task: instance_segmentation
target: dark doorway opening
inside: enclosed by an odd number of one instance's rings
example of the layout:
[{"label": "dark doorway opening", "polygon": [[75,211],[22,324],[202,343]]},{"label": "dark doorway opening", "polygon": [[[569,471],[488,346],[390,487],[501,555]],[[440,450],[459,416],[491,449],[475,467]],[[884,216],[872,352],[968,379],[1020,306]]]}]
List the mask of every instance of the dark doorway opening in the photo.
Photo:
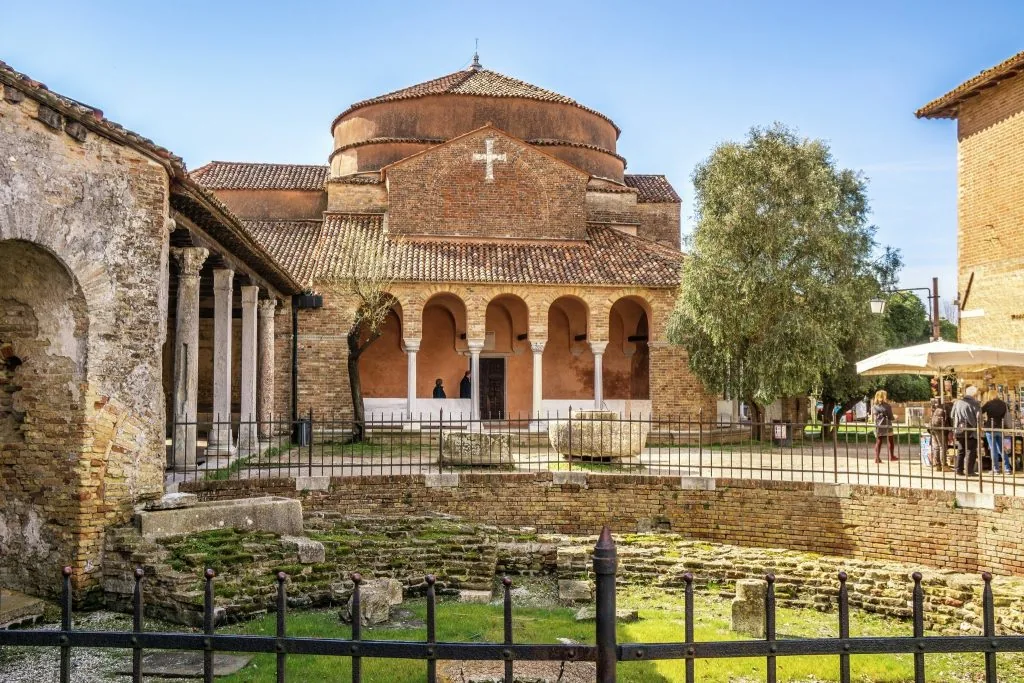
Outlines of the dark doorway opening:
[{"label": "dark doorway opening", "polygon": [[480,414],[483,420],[494,420],[506,418],[505,403],[506,366],[505,359],[500,357],[494,358],[480,358],[480,376],[479,380],[480,396]]}]

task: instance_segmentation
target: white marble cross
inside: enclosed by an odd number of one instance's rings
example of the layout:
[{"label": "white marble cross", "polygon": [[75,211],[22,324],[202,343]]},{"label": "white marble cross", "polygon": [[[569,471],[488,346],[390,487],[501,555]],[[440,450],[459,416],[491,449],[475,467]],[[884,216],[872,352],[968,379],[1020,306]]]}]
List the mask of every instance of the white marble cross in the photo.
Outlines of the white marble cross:
[{"label": "white marble cross", "polygon": [[478,153],[473,153],[473,161],[482,161],[486,163],[485,182],[494,182],[493,165],[494,161],[507,162],[506,153],[496,154],[493,152],[494,138],[485,138],[485,153],[482,154]]}]

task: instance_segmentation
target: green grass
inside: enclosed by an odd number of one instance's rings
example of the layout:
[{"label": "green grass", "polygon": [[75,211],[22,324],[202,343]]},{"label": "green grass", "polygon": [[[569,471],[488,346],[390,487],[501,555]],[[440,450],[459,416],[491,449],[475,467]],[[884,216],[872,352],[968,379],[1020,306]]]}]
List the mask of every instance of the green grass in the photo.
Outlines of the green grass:
[{"label": "green grass", "polygon": [[[673,642],[681,640],[684,626],[681,600],[658,590],[620,592],[620,605],[640,608],[641,621],[618,627],[619,642]],[[524,607],[514,610],[514,636],[517,642],[552,643],[566,637],[583,643],[593,642],[594,622],[575,622],[574,610],[563,608]],[[502,638],[502,612],[498,606],[441,602],[438,606],[438,639],[443,641],[500,642]],[[914,680],[912,655],[865,655],[851,657],[853,680],[895,683]],[[780,609],[776,620],[779,638],[837,636],[837,615],[809,610]],[[708,683],[721,683],[765,680],[765,662],[757,659],[699,660],[696,665],[696,679]],[[288,679],[306,681],[350,681],[350,662],[345,658],[291,656],[288,662]],[[697,596],[697,641],[716,641],[740,639],[729,630],[729,602],[710,595]],[[779,681],[809,682],[838,680],[838,657],[782,657],[778,658]],[[928,655],[926,662],[929,681],[981,681],[983,655]],[[369,659],[362,664],[366,683],[411,683],[425,680],[425,662],[419,661]],[[351,629],[338,621],[337,611],[291,612],[288,621],[289,635],[348,638]],[[618,680],[628,683],[681,681],[685,667],[682,661],[620,663]],[[910,635],[910,624],[853,611],[852,635]],[[259,655],[239,674],[221,679],[227,683],[256,683],[274,680],[275,656]],[[423,628],[380,628],[364,629],[363,639],[423,641],[426,635]],[[1024,681],[1024,656],[1004,654],[1000,656],[1000,680],[1011,683]],[[232,630],[240,632],[273,635],[275,626],[274,614]],[[425,602],[421,599],[406,602],[414,620],[425,620]]]}]

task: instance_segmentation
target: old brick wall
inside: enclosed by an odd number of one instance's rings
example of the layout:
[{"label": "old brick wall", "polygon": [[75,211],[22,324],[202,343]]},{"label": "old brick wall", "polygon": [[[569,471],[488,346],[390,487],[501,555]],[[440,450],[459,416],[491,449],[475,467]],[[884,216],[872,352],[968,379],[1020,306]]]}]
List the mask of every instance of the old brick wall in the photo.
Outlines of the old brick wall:
[{"label": "old brick wall", "polygon": [[1018,294],[1024,287],[1024,174],[1019,173],[1024,161],[1024,76],[1018,75],[964,102],[960,108],[958,123],[958,290],[962,301],[960,341],[1013,348],[1024,348],[1024,306]]},{"label": "old brick wall", "polygon": [[969,573],[985,570],[1004,575],[1024,575],[1024,540],[1019,531],[1024,523],[1024,500],[996,496],[994,510],[960,506],[953,492],[728,479],[715,480],[713,490],[706,490],[710,480],[612,474],[539,472],[535,473],[460,474],[456,487],[423,475],[331,478],[328,490],[296,491],[295,481],[287,479],[189,483],[182,486],[208,500],[267,494],[301,497],[306,512],[338,511],[353,515],[393,517],[431,513],[452,514],[484,524],[512,527],[530,526],[547,533],[594,534],[605,524],[622,533],[654,528],[676,531],[691,538],[743,546],[776,547],[848,557],[919,564]]},{"label": "old brick wall", "polygon": [[[104,526],[125,521],[139,500],[160,495],[163,489],[164,441],[164,407],[161,383],[161,354],[167,315],[167,214],[168,176],[164,167],[139,153],[90,132],[82,142],[65,133],[63,116],[6,87],[0,106],[0,299],[0,343],[7,358],[16,357],[21,364],[6,363],[5,381],[14,388],[8,413],[0,422],[0,583],[36,593],[56,592],[60,583],[58,573],[39,569],[71,565],[76,590],[96,588],[94,568],[101,564]],[[33,337],[31,325],[38,325],[39,338]]]},{"label": "old brick wall", "polygon": [[218,189],[216,195],[235,215],[245,220],[254,219],[320,219],[327,206],[327,195],[325,191],[292,190],[270,190],[266,189],[240,190]]},{"label": "old brick wall", "polygon": [[641,223],[636,235],[679,249],[681,242],[680,222],[681,218],[681,205],[674,203],[657,203],[646,202],[637,204],[636,211]]},{"label": "old brick wall", "polygon": [[[585,239],[585,200],[588,175],[490,126],[433,148],[390,167],[386,171],[389,196],[389,228],[394,234],[407,235],[421,234],[484,238]],[[475,159],[474,154],[484,154],[487,139],[493,140],[492,154],[504,155],[505,161],[493,161],[493,181],[485,180],[485,163]]]}]

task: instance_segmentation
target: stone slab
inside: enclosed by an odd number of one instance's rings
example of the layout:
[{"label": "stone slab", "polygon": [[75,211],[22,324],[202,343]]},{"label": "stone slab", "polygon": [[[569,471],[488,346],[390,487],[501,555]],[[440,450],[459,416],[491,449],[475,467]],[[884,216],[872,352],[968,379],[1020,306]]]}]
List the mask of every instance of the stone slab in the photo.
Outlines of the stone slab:
[{"label": "stone slab", "polygon": [[824,498],[845,499],[851,497],[851,490],[849,484],[813,483],[813,496]]},{"label": "stone slab", "polygon": [[444,434],[442,442],[441,462],[447,465],[511,469],[515,463],[511,453],[511,437],[506,434],[496,434],[451,432]]},{"label": "stone slab", "polygon": [[[640,618],[637,610],[621,609],[616,609],[616,621],[620,623],[632,623],[638,621]],[[583,606],[575,613],[575,620],[579,622],[596,620],[596,608],[593,606]]]},{"label": "stone slab", "polygon": [[472,590],[464,589],[459,591],[459,601],[466,603],[487,604],[492,600],[493,596],[492,591],[484,590]]},{"label": "stone slab", "polygon": [[460,478],[458,473],[443,473],[439,474],[436,473],[432,474],[424,474],[426,488],[449,488],[458,487]]},{"label": "stone slab", "polygon": [[159,538],[224,528],[264,531],[283,535],[296,536],[301,535],[303,528],[302,509],[300,501],[282,497],[267,496],[263,497],[218,501],[205,501],[188,508],[140,512],[136,516],[136,525],[144,538]]},{"label": "stone slab", "polygon": [[753,638],[763,638],[765,634],[766,592],[766,581],[759,579],[741,579],[736,581],[736,595],[731,605],[731,626],[733,631]]},{"label": "stone slab", "polygon": [[701,477],[685,476],[680,478],[680,490],[711,491],[716,490],[716,479],[709,477]]},{"label": "stone slab", "polygon": [[[522,661],[513,661],[513,683],[593,683],[596,679],[596,665],[592,662]],[[441,661],[438,667],[438,679],[443,683],[499,683],[504,680],[504,661]]]},{"label": "stone slab", "polygon": [[555,485],[576,485],[584,488],[588,488],[588,473],[585,471],[552,471],[552,483]]},{"label": "stone slab", "polygon": [[958,491],[955,495],[955,500],[957,507],[962,508],[995,510],[994,494],[988,493],[981,493],[962,491]]},{"label": "stone slab", "polygon": [[560,600],[572,602],[590,602],[593,598],[593,588],[590,581],[563,579],[558,580],[558,591]]},{"label": "stone slab", "polygon": [[296,549],[300,563],[307,564],[322,563],[326,561],[325,547],[321,542],[313,540],[309,538],[300,536],[283,536],[281,541],[284,546]]},{"label": "stone slab", "polygon": [[[149,676],[169,678],[192,678],[201,679],[203,675],[203,661],[204,655],[203,651],[191,652],[167,651],[144,654],[142,661],[142,670],[143,676]],[[239,655],[215,653],[213,664],[215,675],[219,677],[237,673],[251,661],[253,655]],[[131,675],[131,669],[122,669],[119,673],[126,675]]]},{"label": "stone slab", "polygon": [[295,481],[296,491],[328,491],[330,487],[330,476],[296,476]]},{"label": "stone slab", "polygon": [[148,511],[168,510],[192,507],[198,504],[199,500],[195,494],[174,492],[166,494],[159,499],[147,502],[144,509]]},{"label": "stone slab", "polygon": [[0,630],[32,624],[39,620],[43,614],[44,604],[42,600],[15,591],[0,590]]}]

